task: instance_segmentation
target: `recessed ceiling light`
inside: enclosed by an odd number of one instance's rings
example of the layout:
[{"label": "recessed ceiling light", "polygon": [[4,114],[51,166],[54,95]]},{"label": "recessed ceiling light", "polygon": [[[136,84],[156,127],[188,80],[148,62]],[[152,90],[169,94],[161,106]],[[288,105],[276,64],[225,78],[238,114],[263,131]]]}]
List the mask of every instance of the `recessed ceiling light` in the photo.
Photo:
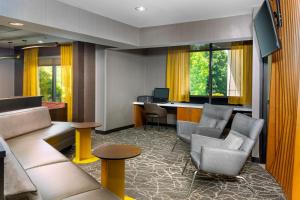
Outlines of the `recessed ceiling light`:
[{"label": "recessed ceiling light", "polygon": [[40,44],[45,42],[41,41],[43,40],[39,40],[38,43],[40,43]]},{"label": "recessed ceiling light", "polygon": [[9,24],[13,26],[23,26],[24,24],[17,22],[10,22]]},{"label": "recessed ceiling light", "polygon": [[145,11],[146,9],[146,8],[142,6],[139,6],[135,8],[136,11],[141,12]]}]

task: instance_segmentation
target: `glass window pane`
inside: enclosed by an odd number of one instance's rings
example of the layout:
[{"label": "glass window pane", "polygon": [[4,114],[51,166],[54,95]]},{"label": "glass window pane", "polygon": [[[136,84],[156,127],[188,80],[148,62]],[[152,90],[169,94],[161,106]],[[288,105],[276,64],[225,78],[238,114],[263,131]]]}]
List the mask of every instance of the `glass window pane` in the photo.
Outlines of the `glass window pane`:
[{"label": "glass window pane", "polygon": [[39,79],[40,95],[44,96],[43,97],[43,101],[52,101],[52,75],[53,71],[52,66],[41,66],[43,67],[39,67]]},{"label": "glass window pane", "polygon": [[230,50],[215,50],[217,51],[213,51],[212,60],[212,96],[227,96],[227,74],[229,65],[229,61],[228,57],[229,57]]},{"label": "glass window pane", "polygon": [[62,71],[61,66],[56,66],[56,94],[55,101],[58,102],[62,102]]},{"label": "glass window pane", "polygon": [[209,92],[208,84],[209,78],[209,51],[203,51],[199,52],[191,52],[190,55],[190,95],[203,96],[208,96]]}]

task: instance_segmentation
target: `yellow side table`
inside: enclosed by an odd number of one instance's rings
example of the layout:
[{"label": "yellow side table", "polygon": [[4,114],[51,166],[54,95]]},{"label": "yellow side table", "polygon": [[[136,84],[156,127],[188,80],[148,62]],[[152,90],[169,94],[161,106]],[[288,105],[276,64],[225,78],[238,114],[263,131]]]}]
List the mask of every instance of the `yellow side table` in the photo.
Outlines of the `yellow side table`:
[{"label": "yellow side table", "polygon": [[96,157],[91,154],[91,129],[94,128],[101,126],[99,123],[91,122],[83,122],[81,123],[71,123],[71,126],[75,128],[76,130],[76,134],[75,141],[76,139],[75,148],[75,157],[73,160],[74,163],[81,164],[86,164],[94,162],[100,159]]},{"label": "yellow side table", "polygon": [[96,157],[101,158],[101,182],[102,186],[106,188],[118,196],[123,200],[134,200],[134,198],[125,195],[125,160],[131,158],[135,157],[141,154],[141,150],[138,146],[123,144],[104,144],[99,146],[94,149],[93,153]]}]

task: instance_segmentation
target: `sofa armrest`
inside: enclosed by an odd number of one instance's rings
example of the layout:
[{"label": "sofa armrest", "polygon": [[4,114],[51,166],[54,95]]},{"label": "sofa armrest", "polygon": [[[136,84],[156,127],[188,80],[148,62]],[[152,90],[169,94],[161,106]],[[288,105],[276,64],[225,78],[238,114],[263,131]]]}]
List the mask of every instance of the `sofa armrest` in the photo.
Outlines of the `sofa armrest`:
[{"label": "sofa armrest", "polygon": [[6,156],[6,152],[2,144],[0,142],[0,182],[1,180],[0,185],[0,198],[1,200],[4,199],[4,160]]},{"label": "sofa armrest", "polygon": [[217,148],[206,147],[202,147],[200,157],[201,169],[207,172],[226,175],[231,176],[237,176],[244,165],[248,157],[248,155],[246,152],[238,150],[232,150]]}]

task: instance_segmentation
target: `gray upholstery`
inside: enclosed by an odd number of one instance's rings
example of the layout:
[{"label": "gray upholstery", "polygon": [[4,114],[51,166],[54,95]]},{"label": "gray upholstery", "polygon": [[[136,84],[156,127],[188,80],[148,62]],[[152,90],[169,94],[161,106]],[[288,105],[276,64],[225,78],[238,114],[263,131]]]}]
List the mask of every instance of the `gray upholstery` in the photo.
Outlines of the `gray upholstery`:
[{"label": "gray upholstery", "polygon": [[48,108],[44,107],[38,107],[36,108],[24,109],[20,110],[2,113],[0,115],[0,128],[1,126],[0,134],[4,139],[8,139],[37,130],[45,128],[51,126],[51,119],[49,113]]},{"label": "gray upholstery", "polygon": [[195,123],[183,121],[177,121],[177,134],[180,139],[187,143],[190,143],[192,134],[197,134],[215,138],[219,138],[221,135],[223,131],[231,116],[233,109],[231,106],[225,106],[208,104],[204,104],[203,109],[202,115],[201,119],[199,123]]},{"label": "gray upholstery", "polygon": [[0,137],[0,142],[4,148],[6,152],[6,156],[4,160],[4,172],[5,170],[4,179],[4,196],[8,199],[25,198],[27,194],[27,193],[36,192],[37,190],[25,171],[17,160],[7,144],[3,139],[4,138]]},{"label": "gray upholstery", "polygon": [[[19,199],[37,200],[41,199],[46,200],[63,199],[67,198],[74,199],[82,199],[113,200],[120,199],[106,189],[102,188],[100,184],[93,178],[71,162],[56,149],[62,149],[74,143],[74,130],[68,123],[60,122],[47,122],[50,117],[49,112],[42,107],[37,108],[28,109],[1,114],[0,121],[0,135],[4,135],[7,139],[6,142],[20,165],[25,169],[26,173],[38,190],[34,192],[27,193],[25,198],[18,193],[14,194],[14,198],[8,198],[12,196],[5,196],[6,199]],[[19,127],[13,128],[8,126],[3,122],[9,122],[10,125],[16,125]],[[12,180],[6,176],[9,171],[5,169],[5,181]],[[4,130],[10,130],[7,132],[3,132],[2,126],[4,126]],[[39,117],[43,122],[39,123]],[[13,178],[19,178],[18,175]]]},{"label": "gray upholstery", "polygon": [[263,128],[264,120],[260,119],[255,119],[239,113],[235,115],[233,122],[231,130],[229,133],[228,137],[235,138],[242,138],[243,142],[239,149],[235,150],[228,149],[228,142],[234,142],[234,139],[221,140],[223,139],[210,138],[205,136],[194,134],[192,135],[191,150],[191,158],[197,170],[202,170],[211,173],[221,174],[231,176],[237,176],[244,165],[252,150],[258,136]]}]

